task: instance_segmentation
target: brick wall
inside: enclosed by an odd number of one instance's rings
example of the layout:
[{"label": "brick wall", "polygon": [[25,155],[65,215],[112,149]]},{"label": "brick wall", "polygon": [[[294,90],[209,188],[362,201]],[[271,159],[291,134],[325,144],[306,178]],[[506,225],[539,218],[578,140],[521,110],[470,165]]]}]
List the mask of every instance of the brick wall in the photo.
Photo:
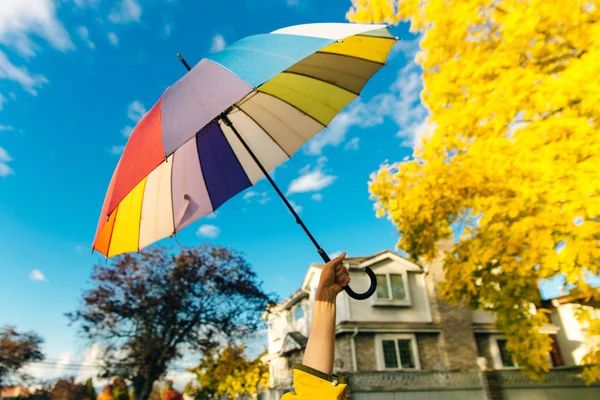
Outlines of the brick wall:
[{"label": "brick wall", "polygon": [[349,371],[352,371],[353,366],[352,366],[351,343],[350,338],[352,334],[344,333],[336,336],[335,348],[334,369],[334,373],[341,373]]},{"label": "brick wall", "polygon": [[355,344],[357,363],[357,368],[359,372],[368,371],[373,371],[377,370],[376,358],[375,351],[375,339],[374,334],[358,334],[355,338]]},{"label": "brick wall", "polygon": [[440,298],[439,283],[444,282],[443,261],[445,252],[451,248],[452,242],[444,242],[439,245],[440,253],[436,260],[427,265],[427,272],[426,277],[429,300],[431,304],[434,323],[439,323],[442,332],[440,337],[441,361],[450,370],[469,369],[477,369],[477,348],[474,334],[472,328],[472,313],[467,307],[460,305],[451,305]]},{"label": "brick wall", "polygon": [[[354,338],[355,344],[355,349],[357,361],[357,367],[358,371],[374,371],[378,368],[376,366],[375,345],[374,334],[370,333],[360,333]],[[353,372],[353,365],[351,345],[351,339],[354,333],[339,334],[336,338],[335,373]]]},{"label": "brick wall", "polygon": [[418,351],[422,370],[433,370],[437,368],[441,362],[440,349],[440,335],[436,333],[416,333]]}]

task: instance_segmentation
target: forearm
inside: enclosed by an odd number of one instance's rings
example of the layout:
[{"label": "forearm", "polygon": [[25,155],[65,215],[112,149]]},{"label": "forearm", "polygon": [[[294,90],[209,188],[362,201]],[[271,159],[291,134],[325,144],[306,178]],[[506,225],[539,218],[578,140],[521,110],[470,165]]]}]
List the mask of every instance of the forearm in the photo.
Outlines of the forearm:
[{"label": "forearm", "polygon": [[303,364],[309,367],[327,374],[332,374],[333,370],[335,347],[335,329],[336,311],[335,296],[329,296],[318,293],[315,303],[312,325],[304,357]]}]

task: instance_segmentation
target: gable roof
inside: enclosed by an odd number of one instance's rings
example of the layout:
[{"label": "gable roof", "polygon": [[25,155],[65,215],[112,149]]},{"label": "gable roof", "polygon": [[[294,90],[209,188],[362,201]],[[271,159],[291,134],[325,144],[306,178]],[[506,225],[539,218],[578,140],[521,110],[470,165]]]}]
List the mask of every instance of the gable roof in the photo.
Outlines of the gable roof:
[{"label": "gable roof", "polygon": [[[358,270],[375,264],[386,259],[392,259],[408,268],[406,270],[417,272],[424,272],[424,269],[419,265],[391,250],[384,250],[369,256],[345,257],[345,266],[350,270]],[[312,272],[315,270],[319,270],[323,268],[325,264],[323,263],[313,263],[308,268],[301,287],[304,289],[306,288],[310,277],[312,278]]]}]

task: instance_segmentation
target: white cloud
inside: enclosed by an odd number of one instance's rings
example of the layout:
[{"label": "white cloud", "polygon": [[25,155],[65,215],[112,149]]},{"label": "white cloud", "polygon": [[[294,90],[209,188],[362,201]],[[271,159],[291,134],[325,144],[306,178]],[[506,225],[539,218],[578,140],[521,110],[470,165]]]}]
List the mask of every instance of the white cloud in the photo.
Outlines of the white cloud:
[{"label": "white cloud", "polygon": [[164,27],[164,31],[165,37],[169,37],[171,33],[173,28],[173,24],[167,23]]},{"label": "white cloud", "polygon": [[115,46],[118,45],[119,41],[119,39],[117,35],[113,32],[108,32],[107,35],[107,37],[110,43]]},{"label": "white cloud", "polygon": [[5,163],[0,162],[0,177],[4,178],[10,176],[10,175],[14,175],[14,171]]},{"label": "white cloud", "polygon": [[250,202],[251,198],[256,196],[259,194],[255,191],[249,191],[245,193],[244,192],[243,199]]},{"label": "white cloud", "polygon": [[[0,94],[0,111],[4,110],[3,109],[3,104],[8,101],[7,100],[5,96],[1,93]],[[2,130],[1,127],[0,130]],[[0,127],[2,126],[1,124]]]},{"label": "white cloud", "polygon": [[199,236],[203,236],[211,238],[215,238],[219,236],[220,232],[219,228],[213,225],[207,224],[200,226],[197,232],[198,237]]},{"label": "white cloud", "polygon": [[222,50],[226,47],[227,44],[224,38],[221,34],[217,34],[213,36],[210,51],[212,53],[218,52]]},{"label": "white cloud", "polygon": [[313,167],[309,164],[300,171],[301,176],[293,180],[288,187],[288,194],[311,192],[317,192],[331,185],[331,184],[338,178],[323,171],[324,166],[327,159],[324,157],[320,157],[317,161],[315,166]]},{"label": "white cloud", "polygon": [[99,343],[95,343],[85,349],[81,363],[85,367],[80,369],[76,379],[77,382],[84,382],[89,378],[94,378],[94,383],[97,387],[101,387],[108,383],[98,377],[102,372],[102,361],[106,353],[106,345]]},{"label": "white cloud", "polygon": [[[42,75],[31,75],[25,67],[18,67],[11,63],[5,53],[0,50],[0,79],[7,79],[19,83],[24,90],[35,96],[37,93],[36,88],[40,87],[44,84],[48,83],[48,80]],[[1,27],[1,20],[0,25]]]},{"label": "white cloud", "polygon": [[45,382],[51,381],[68,375],[73,370],[67,367],[73,362],[74,354],[70,352],[62,352],[54,363],[54,368],[49,368],[48,361],[43,364],[34,363],[27,365],[24,369],[25,372],[40,381]]},{"label": "white cloud", "polygon": [[45,275],[38,269],[35,269],[31,271],[29,276],[31,280],[38,281],[45,281],[46,279]]},{"label": "white cloud", "polygon": [[204,218],[209,219],[215,219],[217,217],[218,213],[216,211],[212,213],[205,216]]},{"label": "white cloud", "polygon": [[0,147],[0,162],[8,162],[12,161],[12,159],[4,148]]},{"label": "white cloud", "polygon": [[59,50],[64,51],[75,48],[67,32],[61,22],[57,19],[56,10],[56,2],[51,0],[1,0],[0,5],[0,43],[15,50],[22,56],[30,57],[35,55],[39,47],[30,36],[36,36],[46,41],[53,47]]},{"label": "white cloud", "polygon": [[422,88],[422,81],[421,72],[418,66],[413,63],[409,63],[400,71],[396,80],[392,87],[391,95],[394,96],[392,103],[393,106],[391,116],[400,129],[396,135],[405,140],[401,143],[405,146],[411,147],[416,144],[417,135],[423,133],[424,128],[423,124],[427,117],[428,113],[425,107],[421,104],[420,95]]},{"label": "white cloud", "polygon": [[8,153],[4,148],[0,147],[0,177],[4,178],[14,174],[14,172],[11,167],[8,166],[8,162],[12,161],[12,159]]},{"label": "white cloud", "polygon": [[328,175],[319,170],[315,170],[305,174],[294,180],[290,183],[288,190],[289,194],[297,193],[312,192],[319,191],[326,187],[330,185],[335,181],[336,177],[332,175]]},{"label": "white cloud", "polygon": [[344,150],[358,150],[359,148],[360,137],[355,137],[346,143]]},{"label": "white cloud", "polygon": [[136,100],[135,99],[128,107],[128,113],[127,111],[128,118],[135,122],[137,122],[143,118],[143,117],[147,112],[147,111],[144,106],[140,101]]},{"label": "white cloud", "polygon": [[123,153],[125,146],[123,145],[114,145],[108,150],[111,154],[115,155],[119,155]]},{"label": "white cloud", "polygon": [[97,5],[100,1],[101,0],[74,0],[75,5],[82,8],[85,7],[92,7]]},{"label": "white cloud", "polygon": [[1,125],[0,126],[0,131],[14,131],[14,127],[13,126]]},{"label": "white cloud", "polygon": [[320,193],[316,193],[311,196],[311,197],[313,200],[318,202],[322,201],[323,197],[324,196]]},{"label": "white cloud", "polygon": [[[164,380],[173,381],[173,386],[181,390],[186,387],[187,384],[191,382],[193,383],[196,382],[196,375],[186,371],[175,371],[171,370],[166,373]],[[193,361],[197,364],[197,359]],[[166,0],[171,1],[173,0]]]},{"label": "white cloud", "polygon": [[121,129],[121,133],[124,137],[129,138],[131,135],[134,129],[132,126],[128,125]]},{"label": "white cloud", "polygon": [[247,192],[243,195],[243,199],[248,203],[250,203],[254,200],[260,204],[265,204],[271,200],[270,196],[269,196],[268,192],[263,192],[259,193],[251,190]]},{"label": "white cloud", "polygon": [[78,245],[74,247],[76,252],[80,253],[84,252],[85,248],[83,245]]},{"label": "white cloud", "polygon": [[343,252],[344,251],[336,251],[330,254],[329,255],[331,259],[334,259],[340,256]]},{"label": "white cloud", "polygon": [[142,13],[142,9],[140,3],[136,0],[120,0],[120,2],[115,6],[111,12],[108,17],[110,21],[116,24],[124,24],[132,22],[140,22],[140,17]]},{"label": "white cloud", "polygon": [[359,98],[349,106],[347,110],[340,113],[324,131],[310,140],[305,148],[305,152],[312,155],[317,155],[321,154],[323,148],[327,146],[338,146],[344,142],[347,133],[353,126],[357,126],[365,128],[375,126],[383,123],[385,114],[390,112],[390,108],[388,96],[378,95],[366,104]]},{"label": "white cloud", "polygon": [[290,204],[296,212],[296,213],[300,214],[302,212],[303,208],[303,206],[299,205],[293,201],[291,200],[290,199]]},{"label": "white cloud", "polygon": [[261,195],[260,199],[258,199],[258,203],[260,204],[264,204],[268,203],[271,199],[267,192],[262,192]]},{"label": "white cloud", "polygon": [[420,49],[420,42],[422,38],[421,36],[417,36],[414,40],[400,40],[396,42],[389,54],[389,58],[393,58],[400,54],[402,54],[406,61],[414,61],[416,55]]},{"label": "white cloud", "polygon": [[425,118],[421,123],[414,128],[412,143],[415,148],[420,148],[422,143],[422,139],[428,136],[432,131],[435,127],[435,125],[431,123]]},{"label": "white cloud", "polygon": [[[135,122],[139,122],[147,112],[143,104],[140,101],[136,100],[128,105],[127,115],[129,119]],[[121,134],[128,139],[131,135],[134,129],[130,124],[121,129]]]},{"label": "white cloud", "polygon": [[95,45],[91,40],[89,37],[89,33],[88,29],[84,26],[81,26],[77,28],[77,32],[81,39],[86,43],[89,48],[94,49],[95,49]]}]

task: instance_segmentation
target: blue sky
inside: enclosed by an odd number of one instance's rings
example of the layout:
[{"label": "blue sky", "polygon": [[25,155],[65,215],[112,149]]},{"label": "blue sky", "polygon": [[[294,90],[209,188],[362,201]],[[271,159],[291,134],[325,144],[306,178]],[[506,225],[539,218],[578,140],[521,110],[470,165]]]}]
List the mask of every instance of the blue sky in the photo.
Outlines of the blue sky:
[{"label": "blue sky", "polygon": [[[47,359],[80,362],[89,343],[77,338],[63,314],[76,309],[82,291],[88,287],[92,266],[103,259],[89,251],[108,182],[132,127],[170,85],[186,72],[175,56],[180,51],[191,65],[225,45],[248,35],[268,32],[289,25],[313,22],[343,22],[349,0],[223,0],[1,0],[0,5],[0,205],[0,324],[14,324],[21,330],[35,330],[44,336]],[[385,160],[398,161],[411,154],[413,141],[422,129],[426,111],[419,103],[420,75],[412,60],[417,44],[404,25],[392,30],[405,41],[396,46],[389,63],[367,86],[362,98],[352,104],[324,131],[275,172],[275,179],[289,194],[304,220],[327,252],[347,251],[351,255],[364,255],[393,248],[398,237],[389,221],[376,219],[367,189],[368,176]],[[309,263],[320,261],[317,253],[265,180],[221,206],[215,218],[205,218],[167,242],[191,245],[209,242],[230,246],[244,252],[264,283],[264,289],[284,297],[298,288]],[[48,377],[53,374],[44,368],[35,372]]]}]

